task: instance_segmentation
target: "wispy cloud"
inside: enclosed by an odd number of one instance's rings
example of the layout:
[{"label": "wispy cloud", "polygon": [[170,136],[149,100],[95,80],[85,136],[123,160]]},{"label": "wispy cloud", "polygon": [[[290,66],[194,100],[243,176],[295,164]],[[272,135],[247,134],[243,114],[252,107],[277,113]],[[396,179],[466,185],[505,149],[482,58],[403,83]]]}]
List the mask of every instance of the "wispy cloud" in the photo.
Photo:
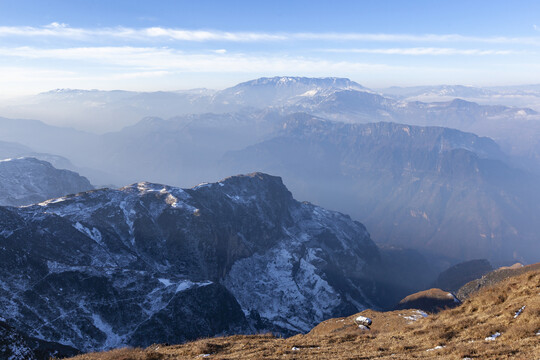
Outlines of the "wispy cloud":
[{"label": "wispy cloud", "polygon": [[251,32],[231,32],[217,31],[177,29],[158,27],[151,27],[138,29],[123,27],[101,28],[88,29],[82,28],[73,28],[67,25],[54,22],[48,25],[41,27],[19,26],[14,27],[10,26],[0,26],[0,37],[12,36],[27,37],[51,37],[68,38],[76,40],[89,40],[102,38],[121,39],[144,40],[150,41],[162,39],[166,40],[189,41],[195,42],[214,41],[246,42],[288,40],[288,36],[278,34]]},{"label": "wispy cloud", "polygon": [[439,48],[429,47],[417,47],[413,48],[379,48],[375,49],[367,48],[352,48],[330,49],[322,49],[321,52],[346,53],[377,54],[390,55],[408,55],[419,56],[426,55],[439,56],[443,55],[447,56],[452,55],[470,55],[474,56],[497,55],[504,55],[521,54],[525,53],[524,51],[506,50],[496,50],[474,49]]},{"label": "wispy cloud", "polygon": [[300,72],[311,71],[315,72],[352,71],[389,68],[385,65],[346,61],[335,61],[288,56],[257,56],[242,54],[212,53],[185,53],[181,51],[169,48],[113,47],[84,47],[61,49],[44,49],[32,47],[19,47],[15,48],[0,48],[0,57],[18,57],[28,59],[41,59],[64,60],[82,62],[88,62],[111,66],[127,67],[135,69],[174,71],[241,73],[250,72]]},{"label": "wispy cloud", "polygon": [[287,33],[259,32],[231,32],[215,30],[194,30],[159,27],[136,28],[120,27],[92,28],[75,28],[65,24],[56,22],[42,27],[18,26],[0,26],[0,37],[16,36],[21,37],[55,37],[79,40],[125,39],[144,41],[169,41],[202,42],[218,41],[225,42],[267,42],[290,41],[343,41],[428,43],[480,43],[540,45],[540,37],[515,37],[493,36],[480,37],[457,34],[397,34],[375,33],[313,33],[309,32]]}]

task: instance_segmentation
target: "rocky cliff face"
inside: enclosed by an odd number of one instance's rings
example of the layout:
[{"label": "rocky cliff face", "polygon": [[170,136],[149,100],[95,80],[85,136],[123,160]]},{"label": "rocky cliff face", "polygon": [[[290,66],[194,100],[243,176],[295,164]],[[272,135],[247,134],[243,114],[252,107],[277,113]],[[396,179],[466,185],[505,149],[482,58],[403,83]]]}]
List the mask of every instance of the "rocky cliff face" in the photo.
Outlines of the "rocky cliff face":
[{"label": "rocky cliff face", "polygon": [[5,206],[17,206],[28,205],[49,199],[94,189],[87,179],[71,171],[57,169],[47,162],[34,158],[26,157],[22,158],[0,160],[0,205]]},{"label": "rocky cliff face", "polygon": [[205,336],[270,330],[286,334],[308,330],[323,319],[347,314],[375,305],[376,297],[371,265],[378,266],[379,254],[364,226],[339,213],[325,210],[313,204],[296,202],[278,177],[257,173],[245,176],[239,176],[185,190],[151,183],[138,183],[118,190],[102,189],[65,197],[22,208],[0,208],[0,306],[13,326],[29,336],[68,345],[85,351],[128,345],[139,346],[159,342],[176,343]]}]

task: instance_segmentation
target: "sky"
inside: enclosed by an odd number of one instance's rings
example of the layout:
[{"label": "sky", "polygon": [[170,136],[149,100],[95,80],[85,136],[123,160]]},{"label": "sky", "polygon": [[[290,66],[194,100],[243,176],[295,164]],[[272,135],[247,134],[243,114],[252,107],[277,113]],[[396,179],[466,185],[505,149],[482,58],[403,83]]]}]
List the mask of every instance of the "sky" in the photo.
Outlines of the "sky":
[{"label": "sky", "polygon": [[337,1],[239,1],[211,1],[69,0],[57,1],[0,0],[0,96],[31,94],[58,88],[152,91],[197,88],[224,88],[246,80],[264,76],[346,77],[369,87],[457,84],[484,86],[540,83],[540,1],[411,1]]}]

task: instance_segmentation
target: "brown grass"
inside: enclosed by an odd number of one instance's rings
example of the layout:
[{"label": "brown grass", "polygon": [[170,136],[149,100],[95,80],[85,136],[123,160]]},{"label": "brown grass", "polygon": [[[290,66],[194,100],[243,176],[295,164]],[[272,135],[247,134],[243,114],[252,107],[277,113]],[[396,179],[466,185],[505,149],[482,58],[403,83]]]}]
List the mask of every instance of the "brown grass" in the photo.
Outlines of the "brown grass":
[{"label": "brown grass", "polygon": [[[382,313],[371,310],[367,310],[359,314],[372,318],[373,323],[371,331],[361,331],[354,323],[354,319],[358,314],[346,318],[330,319],[320,324],[306,335],[299,335],[286,339],[276,338],[270,335],[234,336],[200,340],[182,345],[162,346],[155,345],[147,349],[124,349],[77,356],[72,360],[121,359],[145,360],[156,359],[203,359],[202,354],[210,354],[207,359],[435,359],[462,359],[467,357],[475,359],[540,359],[540,336],[535,335],[540,328],[540,270],[534,271],[507,279],[493,287],[483,289],[467,300],[459,307],[413,321],[404,317],[418,314],[413,310],[402,310]],[[492,342],[484,339],[496,332],[501,332],[501,336]],[[524,305],[526,306],[521,315],[514,319],[514,313]],[[440,349],[433,349],[437,346],[444,346]]]}]

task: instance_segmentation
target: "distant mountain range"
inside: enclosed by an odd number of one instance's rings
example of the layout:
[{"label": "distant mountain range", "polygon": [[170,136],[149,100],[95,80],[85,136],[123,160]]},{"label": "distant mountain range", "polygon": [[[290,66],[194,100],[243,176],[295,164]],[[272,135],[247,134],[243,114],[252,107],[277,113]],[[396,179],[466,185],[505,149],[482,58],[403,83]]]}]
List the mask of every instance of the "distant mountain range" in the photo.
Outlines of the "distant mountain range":
[{"label": "distant mountain range", "polygon": [[[58,155],[69,159],[94,184],[126,184],[143,180],[188,187],[203,181],[214,181],[229,175],[260,170],[283,176],[296,196],[348,213],[365,223],[378,242],[444,253],[459,260],[487,258],[494,262],[531,257],[536,260],[536,245],[531,252],[527,247],[537,241],[537,176],[530,174],[540,170],[540,124],[536,111],[497,105],[483,105],[459,99],[437,103],[410,102],[379,94],[347,79],[329,78],[274,77],[249,81],[221,91],[198,90],[174,93],[137,93],[64,90],[43,94],[52,105],[57,99],[74,104],[81,111],[85,99],[102,99],[103,109],[123,101],[145,108],[149,113],[162,111],[200,112],[168,118],[148,117],[121,130],[100,135],[73,129],[52,126],[36,121],[0,118],[0,139],[32,148],[37,153]],[[448,128],[464,129],[491,136],[502,142],[502,146],[486,138]],[[459,94],[471,88],[438,89],[449,93]],[[385,122],[372,124],[366,122],[381,120]],[[429,126],[436,123],[446,128]]]},{"label": "distant mountain range", "polygon": [[540,103],[540,85],[501,86],[485,87],[480,87],[457,85],[437,85],[433,86],[392,87],[377,90],[386,96],[393,97],[400,100],[433,102],[436,101],[446,101],[458,98],[485,104],[525,107],[531,107],[538,110]]},{"label": "distant mountain range", "polygon": [[[59,89],[16,101],[0,107],[0,115],[15,118],[37,118],[48,123],[101,133],[115,131],[135,124],[143,117],[158,117],[166,119],[195,114],[224,114],[272,111],[287,114],[302,112],[338,121],[360,123],[387,121],[426,126],[444,126],[491,137],[500,143],[509,154],[520,157],[521,165],[528,167],[534,166],[540,173],[540,115],[528,105],[527,100],[517,104],[505,101],[520,98],[534,99],[530,106],[540,110],[540,86],[497,88],[476,88],[464,86],[442,86],[382,89],[379,93],[348,79],[338,78],[275,77],[256,79],[219,91],[200,89],[172,92],[140,92]],[[20,141],[3,137],[7,141]]]},{"label": "distant mountain range", "polygon": [[126,126],[132,125],[145,116],[168,118],[181,115],[208,113],[229,113],[247,109],[261,109],[273,106],[281,107],[295,102],[316,92],[326,93],[343,90],[370,91],[360,85],[347,79],[339,78],[319,78],[276,77],[272,78],[262,78],[242,83],[220,91],[201,89],[171,92],[142,92],[59,89],[28,97],[4,106],[0,106],[0,115],[19,118],[36,118],[55,125],[66,126],[99,132],[119,130]]},{"label": "distant mountain range", "polygon": [[365,223],[376,241],[426,250],[460,259],[488,258],[497,262],[513,258],[533,261],[540,256],[540,249],[537,244],[540,220],[540,190],[538,177],[510,167],[503,161],[504,155],[492,140],[440,127],[420,127],[389,123],[365,124],[348,124],[332,122],[306,115],[291,116],[284,124],[279,135],[239,151],[227,153],[221,165],[230,171],[255,170],[281,174],[297,197],[314,201],[324,206],[342,211]]}]

